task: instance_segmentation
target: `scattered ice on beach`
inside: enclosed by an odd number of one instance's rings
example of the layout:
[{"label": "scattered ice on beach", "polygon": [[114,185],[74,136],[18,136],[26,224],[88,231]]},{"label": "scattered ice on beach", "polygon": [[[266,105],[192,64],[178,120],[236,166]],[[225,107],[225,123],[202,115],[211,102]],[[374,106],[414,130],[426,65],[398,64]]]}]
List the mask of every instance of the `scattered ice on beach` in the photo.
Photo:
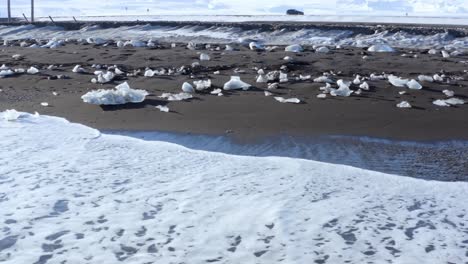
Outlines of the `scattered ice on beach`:
[{"label": "scattered ice on beach", "polygon": [[200,61],[208,61],[210,60],[210,56],[209,55],[205,53],[201,53],[200,56]]},{"label": "scattered ice on beach", "polygon": [[340,80],[337,81],[337,83],[339,87],[338,89],[332,88],[330,90],[330,95],[335,96],[349,97],[353,92],[353,91],[349,89],[351,82],[347,82],[340,79]]},{"label": "scattered ice on beach", "polygon": [[395,49],[390,46],[386,44],[377,44],[370,46],[367,50],[367,51],[372,52],[395,52]]},{"label": "scattered ice on beach", "polygon": [[35,74],[39,73],[39,70],[36,68],[32,66],[27,70],[28,75],[29,74]]},{"label": "scattered ice on beach", "polygon": [[266,96],[270,96],[274,94],[268,91],[264,91],[264,95]]},{"label": "scattered ice on beach", "polygon": [[117,67],[115,67],[114,72],[116,75],[122,75],[126,73],[124,72]]},{"label": "scattered ice on beach", "polygon": [[408,88],[414,90],[418,90],[422,89],[422,85],[417,82],[416,80],[412,79],[406,84]]},{"label": "scattered ice on beach", "polygon": [[325,83],[325,86],[324,87],[320,87],[319,90],[323,92],[325,94],[329,94],[332,90],[333,89],[330,83]]},{"label": "scattered ice on beach", "polygon": [[443,93],[444,94],[448,97],[453,97],[455,95],[454,91],[445,89],[445,90],[442,91]]},{"label": "scattered ice on beach", "polygon": [[366,82],[364,82],[360,84],[359,87],[361,89],[368,91],[369,89],[369,84]]},{"label": "scattered ice on beach", "polygon": [[315,50],[316,53],[329,53],[330,51],[331,50],[327,47],[323,46],[324,47],[320,47]]},{"label": "scattered ice on beach", "polygon": [[250,50],[257,51],[261,51],[265,50],[264,46],[262,44],[255,42],[250,42],[249,45]]},{"label": "scattered ice on beach", "polygon": [[16,111],[15,109],[10,109],[8,110],[3,111],[5,112],[0,112],[1,115],[4,120],[9,121],[14,121],[20,118],[21,117],[21,113]]},{"label": "scattered ice on beach", "polygon": [[333,83],[333,81],[326,76],[322,76],[315,78],[313,81],[317,83]]},{"label": "scattered ice on beach", "polygon": [[292,103],[297,104],[301,102],[298,98],[290,98],[286,99],[282,97],[274,97],[274,99],[281,103]]},{"label": "scattered ice on beach", "polygon": [[158,97],[163,98],[164,98],[169,101],[181,101],[193,98],[192,94],[187,93],[183,92],[176,94],[168,93],[164,93],[160,96]]},{"label": "scattered ice on beach", "polygon": [[113,89],[105,89],[93,90],[87,93],[80,98],[86,103],[98,105],[117,105],[129,103],[138,103],[143,102],[148,94],[148,92],[144,90],[134,89],[130,88],[127,82],[118,85]]},{"label": "scattered ice on beach", "polygon": [[166,106],[161,105],[157,105],[156,108],[160,110],[162,112],[167,112],[165,113],[169,112],[169,108]]},{"label": "scattered ice on beach", "polygon": [[224,84],[223,89],[226,90],[233,90],[237,89],[248,90],[251,86],[251,85],[244,82],[243,82],[239,76],[231,76],[231,79],[227,82]]},{"label": "scattered ice on beach", "polygon": [[443,58],[450,58],[450,54],[445,50],[442,50],[441,53]]},{"label": "scattered ice on beach", "polygon": [[73,68],[72,72],[77,73],[84,73],[87,71],[83,70],[85,69],[80,66],[82,65],[77,65]]},{"label": "scattered ice on beach", "polygon": [[371,81],[374,81],[383,80],[387,79],[385,75],[378,75],[374,73],[371,73],[370,77],[369,77]]},{"label": "scattered ice on beach", "polygon": [[208,80],[201,80],[195,81],[193,82],[196,88],[194,88],[198,91],[206,90],[207,89],[211,88],[212,83],[210,79],[206,79]]},{"label": "scattered ice on beach", "polygon": [[403,79],[399,77],[393,75],[389,75],[388,77],[388,81],[394,86],[399,87],[405,87],[406,85],[409,81],[408,79]]},{"label": "scattered ice on beach", "polygon": [[97,76],[97,78],[94,78],[90,81],[93,83],[98,83],[102,84],[110,82],[114,79],[115,75],[113,72],[109,71],[105,72],[105,73],[101,71],[96,71],[95,73]]},{"label": "scattered ice on beach", "polygon": [[40,105],[46,107],[50,106],[49,105],[49,103],[47,102],[41,102]]},{"label": "scattered ice on beach", "polygon": [[190,83],[186,82],[184,82],[182,86],[182,91],[186,93],[195,93],[195,89],[194,88]]},{"label": "scattered ice on beach", "polygon": [[419,81],[424,82],[433,82],[434,80],[432,76],[424,75],[419,75],[418,78]]},{"label": "scattered ice on beach", "polygon": [[396,105],[398,108],[412,108],[411,104],[410,103],[406,101],[403,101],[399,103]]},{"label": "scattered ice on beach", "polygon": [[435,74],[433,77],[434,81],[441,82],[445,81],[444,80],[443,77],[438,74]]},{"label": "scattered ice on beach", "polygon": [[286,46],[285,49],[286,52],[294,52],[296,53],[301,52],[303,51],[303,47],[301,45],[297,44],[293,44],[293,45]]}]

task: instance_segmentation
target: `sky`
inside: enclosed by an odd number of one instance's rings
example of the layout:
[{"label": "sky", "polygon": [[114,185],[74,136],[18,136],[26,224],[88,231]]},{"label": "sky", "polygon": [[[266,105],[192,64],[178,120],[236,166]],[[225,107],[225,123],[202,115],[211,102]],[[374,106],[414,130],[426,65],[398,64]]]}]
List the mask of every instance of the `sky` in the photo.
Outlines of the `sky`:
[{"label": "sky", "polygon": [[[198,15],[211,14],[221,15],[276,14],[284,14],[287,9],[292,8],[303,11],[307,14],[331,14],[335,15],[344,14],[363,14],[368,15],[391,14],[400,15],[408,13],[412,15],[448,15],[468,15],[468,0],[297,0],[293,1],[277,0],[135,0],[131,1],[125,0],[35,0],[35,7],[36,16],[70,16],[99,15],[159,15],[192,14]],[[30,0],[11,0],[13,16],[21,16],[23,12],[28,15],[30,11]],[[0,0],[0,17],[6,17],[6,0]]]}]

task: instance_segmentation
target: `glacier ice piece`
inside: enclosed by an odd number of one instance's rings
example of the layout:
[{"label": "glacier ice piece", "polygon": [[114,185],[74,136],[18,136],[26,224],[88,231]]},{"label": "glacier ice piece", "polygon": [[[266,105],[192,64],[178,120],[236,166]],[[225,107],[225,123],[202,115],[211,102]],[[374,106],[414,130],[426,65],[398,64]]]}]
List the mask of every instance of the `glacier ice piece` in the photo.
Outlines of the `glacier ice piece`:
[{"label": "glacier ice piece", "polygon": [[274,99],[281,103],[293,103],[297,104],[301,102],[298,98],[288,98],[286,99],[282,97],[274,97]]},{"label": "glacier ice piece", "polygon": [[412,108],[411,104],[410,103],[406,101],[403,101],[399,103],[396,105],[398,108]]},{"label": "glacier ice piece", "polygon": [[227,82],[224,84],[223,89],[226,90],[233,90],[237,89],[248,90],[251,86],[251,85],[244,82],[243,82],[239,76],[231,76],[231,79]]},{"label": "glacier ice piece", "polygon": [[138,103],[143,102],[148,94],[148,92],[144,90],[134,89],[130,88],[127,82],[118,85],[113,89],[104,89],[94,90],[87,93],[80,98],[86,103],[98,105],[119,105],[129,103]]}]

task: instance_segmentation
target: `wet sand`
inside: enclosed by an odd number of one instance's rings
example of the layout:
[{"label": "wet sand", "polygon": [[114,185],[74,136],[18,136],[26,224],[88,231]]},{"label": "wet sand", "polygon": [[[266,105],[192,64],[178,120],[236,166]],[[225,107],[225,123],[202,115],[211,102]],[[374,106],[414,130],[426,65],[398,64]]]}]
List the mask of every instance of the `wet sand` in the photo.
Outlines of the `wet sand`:
[{"label": "wet sand", "polygon": [[[468,56],[459,56],[446,59],[438,55],[430,55],[422,50],[401,50],[396,53],[371,54],[360,48],[350,48],[335,50],[327,54],[319,54],[309,51],[297,54],[284,52],[282,48],[274,52],[254,52],[238,45],[239,51],[230,52],[199,50],[211,55],[211,61],[201,61],[201,67],[194,69],[192,74],[175,76],[145,77],[125,77],[105,85],[91,83],[92,74],[80,74],[70,72],[76,64],[80,64],[91,73],[95,70],[89,66],[96,64],[118,65],[120,69],[127,71],[149,67],[153,69],[189,66],[198,58],[197,51],[188,50],[182,44],[172,50],[167,43],[156,49],[140,48],[123,48],[68,44],[57,49],[39,49],[15,47],[3,47],[0,53],[0,60],[9,66],[27,68],[33,64],[42,71],[37,75],[21,75],[0,79],[0,110],[11,109],[64,117],[71,121],[85,124],[98,129],[109,130],[149,130],[216,135],[228,133],[238,139],[251,139],[277,135],[308,136],[337,135],[364,136],[402,140],[430,141],[435,140],[468,140],[468,106],[439,107],[431,103],[436,99],[444,99],[443,89],[453,90],[458,98],[468,100],[468,75],[465,71],[468,66],[459,62],[468,60]],[[372,73],[389,73],[406,78],[416,78],[420,74],[432,75],[444,71],[448,76],[465,78],[462,80],[451,80],[451,83],[423,83],[423,90],[418,91],[394,87],[387,81],[369,81],[370,91],[364,91],[360,96],[316,98],[320,87],[325,85],[308,81],[292,81],[282,84],[280,89],[270,91],[279,96],[300,98],[302,104],[282,104],[264,94],[267,85],[255,83],[256,67],[266,68],[266,72],[279,69],[283,65],[287,65],[290,77],[301,74],[317,77],[326,71],[334,71],[339,79],[354,80],[353,74],[367,76]],[[179,93],[182,83],[208,77],[212,80],[214,88],[220,88],[233,75],[240,75],[243,81],[256,86],[248,91],[224,92],[225,96],[220,97],[206,93],[196,94],[191,101],[168,102],[158,97],[164,92]],[[103,107],[83,103],[80,97],[89,90],[101,88],[109,89],[125,80],[133,88],[144,89],[151,93],[143,103]],[[405,99],[413,105],[413,109],[399,109],[395,105]],[[167,105],[172,112],[166,114],[156,109],[155,105]],[[50,80],[46,77],[60,74],[68,75],[70,79]],[[17,61],[12,59],[12,54],[22,54],[24,59]],[[51,71],[46,69],[49,64],[59,65],[58,69]],[[401,54],[410,52],[419,58],[402,57]],[[294,61],[288,63],[282,59],[286,56],[294,57]],[[244,74],[233,73],[236,68],[246,70]],[[40,106],[40,102],[49,102],[49,107]],[[367,54],[369,58],[363,61],[362,56]],[[406,95],[400,95],[398,91],[406,91]],[[219,69],[220,75],[212,74]],[[59,96],[51,95],[54,90]]]}]

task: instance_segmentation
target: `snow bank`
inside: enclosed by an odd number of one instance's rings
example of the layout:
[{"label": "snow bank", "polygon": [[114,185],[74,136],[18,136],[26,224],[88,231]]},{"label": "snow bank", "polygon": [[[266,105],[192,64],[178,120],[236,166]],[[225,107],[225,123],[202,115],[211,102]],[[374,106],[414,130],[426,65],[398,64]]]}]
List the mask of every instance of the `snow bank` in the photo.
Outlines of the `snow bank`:
[{"label": "snow bank", "polygon": [[146,90],[131,89],[127,82],[125,82],[119,85],[118,85],[112,90],[108,90],[102,89],[90,91],[81,97],[84,102],[86,103],[98,105],[118,105],[130,103],[138,103],[143,102],[148,94]]}]

